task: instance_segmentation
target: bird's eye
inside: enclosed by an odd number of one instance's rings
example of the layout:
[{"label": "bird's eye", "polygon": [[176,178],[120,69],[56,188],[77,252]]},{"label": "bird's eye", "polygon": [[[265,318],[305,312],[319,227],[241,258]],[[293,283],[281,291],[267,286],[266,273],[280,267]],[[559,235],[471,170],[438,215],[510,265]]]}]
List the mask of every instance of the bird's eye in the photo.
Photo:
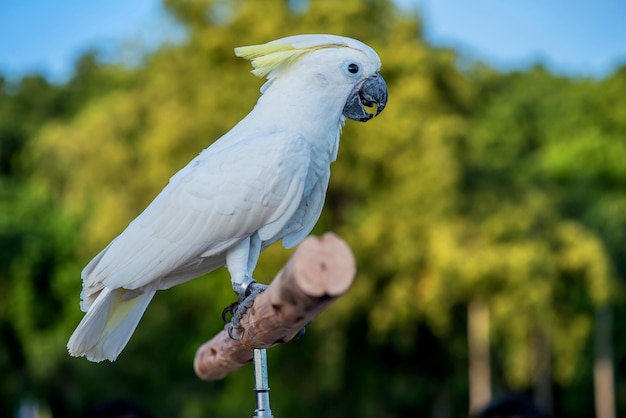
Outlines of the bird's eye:
[{"label": "bird's eye", "polygon": [[358,73],[359,71],[359,67],[357,64],[353,63],[350,63],[347,68],[349,73],[354,74]]}]

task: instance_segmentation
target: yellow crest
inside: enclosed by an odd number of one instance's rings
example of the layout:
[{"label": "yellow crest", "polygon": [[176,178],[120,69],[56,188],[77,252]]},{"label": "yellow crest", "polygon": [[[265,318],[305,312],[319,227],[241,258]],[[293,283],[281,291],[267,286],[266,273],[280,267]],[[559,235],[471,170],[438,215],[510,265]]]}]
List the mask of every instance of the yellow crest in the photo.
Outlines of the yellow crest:
[{"label": "yellow crest", "polygon": [[303,48],[299,48],[289,43],[275,43],[271,42],[266,44],[247,46],[235,48],[235,54],[239,57],[251,60],[252,65],[255,69],[251,72],[260,77],[268,76],[275,71],[293,62],[301,56],[305,54],[321,48],[333,46],[344,46],[340,44],[310,45]]}]

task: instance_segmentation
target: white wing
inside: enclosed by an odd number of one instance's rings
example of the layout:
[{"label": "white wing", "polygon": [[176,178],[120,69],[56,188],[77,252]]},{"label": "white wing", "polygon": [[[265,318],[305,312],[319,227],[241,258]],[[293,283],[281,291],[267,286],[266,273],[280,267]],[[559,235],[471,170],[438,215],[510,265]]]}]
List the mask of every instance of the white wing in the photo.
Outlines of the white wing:
[{"label": "white wing", "polygon": [[223,140],[215,153],[210,146],[172,178],[169,183],[148,207],[83,270],[83,310],[87,309],[94,295],[104,287],[111,288],[137,289],[163,281],[161,288],[172,286],[166,280],[173,278],[180,282],[215,269],[224,263],[224,251],[257,231],[264,241],[276,241],[282,237],[277,235],[283,230],[301,204],[310,162],[310,150],[308,142],[298,135],[281,133],[267,136],[259,136],[224,146]]},{"label": "white wing", "polygon": [[311,231],[317,222],[324,206],[325,198],[330,176],[330,168],[327,164],[325,167],[319,167],[320,171],[309,169],[309,177],[307,180],[303,198],[298,209],[291,218],[283,230],[282,235],[283,244],[287,249],[295,246],[303,240]]}]

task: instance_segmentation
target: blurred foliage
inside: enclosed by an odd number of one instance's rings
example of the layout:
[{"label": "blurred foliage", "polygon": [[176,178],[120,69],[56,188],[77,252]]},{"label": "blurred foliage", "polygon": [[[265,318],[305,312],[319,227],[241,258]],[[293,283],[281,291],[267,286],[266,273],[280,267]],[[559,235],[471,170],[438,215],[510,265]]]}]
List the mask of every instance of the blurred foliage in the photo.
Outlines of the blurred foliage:
[{"label": "blurred foliage", "polygon": [[[201,382],[193,375],[192,360],[197,347],[221,328],[219,313],[233,298],[225,270],[157,294],[126,350],[115,363],[94,364],[66,356],[65,342],[82,316],[78,306],[81,268],[135,217],[183,165],[239,121],[255,103],[262,81],[249,74],[249,63],[234,57],[232,47],[263,42],[290,34],[312,32],[336,33],[361,39],[379,51],[391,98],[384,114],[365,125],[347,122],[333,172],[326,207],[315,233],[333,230],[349,242],[357,258],[359,273],[351,291],[314,322],[304,340],[269,351],[272,406],[276,416],[377,417],[429,415],[443,409],[456,416],[467,416],[467,303],[476,298],[487,301],[492,315],[492,343],[496,391],[533,389],[533,334],[550,335],[556,415],[579,417],[592,416],[593,321],[597,310],[611,305],[615,315],[614,346],[617,371],[618,415],[626,414],[626,342],[623,279],[626,273],[626,68],[603,80],[579,80],[557,77],[539,67],[504,75],[478,64],[461,72],[454,51],[431,48],[423,42],[420,17],[399,13],[390,1],[165,0],[165,7],[189,31],[181,45],[165,45],[136,70],[98,62],[92,53],[78,61],[74,77],[65,85],[51,85],[41,77],[29,77],[14,85],[0,82],[0,331],[5,343],[0,346],[0,415],[9,417],[21,399],[37,398],[50,405],[55,417],[75,416],[89,405],[118,397],[138,399],[158,417],[249,416],[255,408],[250,367],[217,382]],[[290,255],[277,244],[263,253],[255,276],[269,281]]]}]

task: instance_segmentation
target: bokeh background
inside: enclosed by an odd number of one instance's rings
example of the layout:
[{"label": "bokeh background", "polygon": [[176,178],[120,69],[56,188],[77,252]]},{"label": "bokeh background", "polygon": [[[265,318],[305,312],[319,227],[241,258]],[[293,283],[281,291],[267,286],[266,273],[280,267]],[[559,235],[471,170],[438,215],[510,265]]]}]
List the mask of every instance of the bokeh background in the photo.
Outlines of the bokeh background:
[{"label": "bokeh background", "polygon": [[[191,367],[196,348],[221,329],[220,310],[234,299],[225,270],[157,294],[127,348],[116,362],[95,364],[68,356],[64,345],[79,320],[80,271],[85,264],[132,220],[182,166],[241,119],[254,106],[262,81],[250,74],[250,63],[234,57],[233,48],[298,33],[335,33],[358,38],[378,50],[391,96],[386,111],[368,124],[347,123],[332,174],[326,207],[315,233],[334,231],[347,241],[357,257],[358,275],[353,288],[310,326],[304,339],[268,351],[272,409],[278,417],[467,417],[492,399],[513,392],[524,395],[553,417],[626,416],[626,190],[626,66],[625,4],[617,0],[556,2],[443,1],[307,0],[145,0],[133,2],[6,2],[0,3],[0,383],[0,416],[75,417],[97,404],[123,398],[139,403],[154,417],[243,417],[255,411],[251,365],[218,382],[199,382]],[[269,282],[291,253],[277,245],[263,253],[255,277]]]}]

